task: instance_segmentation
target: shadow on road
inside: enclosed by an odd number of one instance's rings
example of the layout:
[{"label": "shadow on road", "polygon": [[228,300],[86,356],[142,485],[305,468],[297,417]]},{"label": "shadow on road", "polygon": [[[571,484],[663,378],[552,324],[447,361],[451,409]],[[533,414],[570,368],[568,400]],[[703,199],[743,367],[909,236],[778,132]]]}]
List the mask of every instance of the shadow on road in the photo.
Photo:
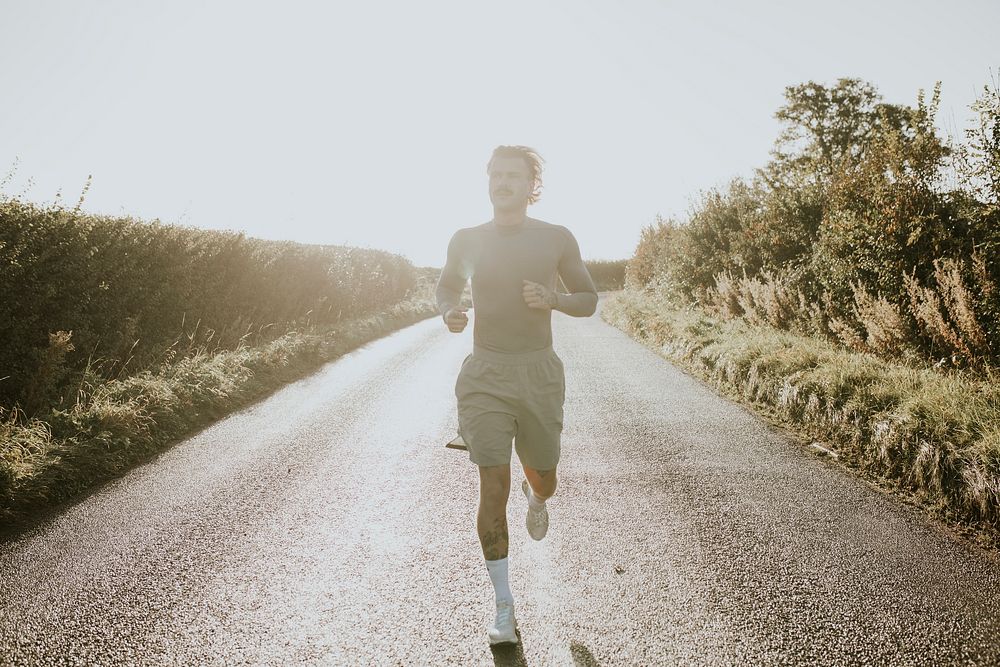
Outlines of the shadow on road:
[{"label": "shadow on road", "polygon": [[[505,644],[491,647],[496,667],[526,667],[527,663],[523,653],[523,637],[517,645]],[[575,667],[601,667],[600,664],[587,647],[581,643],[575,641],[570,643],[570,651]]]},{"label": "shadow on road", "polygon": [[521,637],[520,631],[516,630],[520,640],[517,644],[502,644],[491,647],[496,667],[522,667],[527,665],[524,655],[523,646],[523,637]]},{"label": "shadow on road", "polygon": [[570,642],[570,650],[574,663],[575,667],[600,667],[600,664],[586,646],[578,642]]}]

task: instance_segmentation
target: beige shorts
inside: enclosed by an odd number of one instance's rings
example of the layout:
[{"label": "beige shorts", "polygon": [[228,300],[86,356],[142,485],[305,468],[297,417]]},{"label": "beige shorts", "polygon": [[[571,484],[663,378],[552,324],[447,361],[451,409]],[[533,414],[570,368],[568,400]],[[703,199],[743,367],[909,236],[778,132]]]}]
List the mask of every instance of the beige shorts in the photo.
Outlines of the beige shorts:
[{"label": "beige shorts", "polygon": [[553,470],[559,461],[565,392],[564,369],[562,362],[551,347],[526,353],[501,353],[474,346],[473,352],[464,360],[455,385],[458,408],[459,433],[467,445],[471,461],[480,466],[510,464],[513,443],[522,465],[538,470]]}]

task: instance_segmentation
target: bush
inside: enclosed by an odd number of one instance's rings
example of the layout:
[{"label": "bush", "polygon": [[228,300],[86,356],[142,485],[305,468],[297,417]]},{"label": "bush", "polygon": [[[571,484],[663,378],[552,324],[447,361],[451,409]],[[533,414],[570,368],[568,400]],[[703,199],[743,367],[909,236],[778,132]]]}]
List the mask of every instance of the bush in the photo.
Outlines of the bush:
[{"label": "bush", "polygon": [[[40,207],[10,199],[0,199],[0,290],[5,296],[0,302],[0,376],[0,406],[20,405],[32,414],[46,404],[72,401],[71,391],[88,365],[105,378],[126,376],[202,346],[211,351],[272,340],[289,331],[322,327],[377,311],[404,299],[416,286],[417,272],[405,258],[381,251],[334,246],[317,246],[246,238],[242,233],[202,230],[111,217],[82,215],[56,207]],[[53,348],[49,336],[66,331],[66,340]]]},{"label": "bush", "polygon": [[[775,144],[772,160],[751,181],[735,180],[724,189],[706,192],[685,224],[661,221],[645,229],[626,273],[628,287],[663,293],[672,302],[700,304],[719,316],[826,336],[852,349],[893,357],[980,368],[997,363],[1000,347],[1000,191],[995,173],[1000,161],[1000,93],[989,88],[973,106],[979,120],[957,149],[937,135],[934,123],[940,97],[939,84],[928,102],[920,91],[915,107],[882,103],[873,86],[853,79],[842,79],[830,88],[812,82],[786,88],[786,103],[775,115],[787,125]],[[953,181],[963,184],[965,189],[947,189]],[[949,179],[949,167],[959,177]]]}]

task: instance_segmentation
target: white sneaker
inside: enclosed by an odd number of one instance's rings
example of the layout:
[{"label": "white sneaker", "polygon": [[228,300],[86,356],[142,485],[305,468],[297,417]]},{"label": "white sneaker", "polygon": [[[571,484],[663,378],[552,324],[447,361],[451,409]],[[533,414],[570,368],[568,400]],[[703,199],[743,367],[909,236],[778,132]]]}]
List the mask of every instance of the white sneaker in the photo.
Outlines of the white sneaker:
[{"label": "white sneaker", "polygon": [[489,640],[491,645],[506,643],[518,643],[519,640],[516,633],[516,623],[514,612],[513,601],[501,600],[497,602],[496,619],[494,625],[488,629]]},{"label": "white sneaker", "polygon": [[[544,506],[540,509],[536,510],[532,508],[529,502],[526,518],[526,525],[529,535],[536,541],[544,538],[547,532],[548,526],[548,515],[547,510]],[[530,500],[531,494],[531,490],[526,478],[522,482],[522,489],[526,497]]]}]

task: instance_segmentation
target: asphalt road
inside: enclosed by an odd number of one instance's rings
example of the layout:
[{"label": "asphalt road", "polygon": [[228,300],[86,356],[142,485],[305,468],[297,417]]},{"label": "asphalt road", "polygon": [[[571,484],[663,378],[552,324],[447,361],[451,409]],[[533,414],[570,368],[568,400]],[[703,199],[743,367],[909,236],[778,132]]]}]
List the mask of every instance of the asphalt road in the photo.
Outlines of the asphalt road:
[{"label": "asphalt road", "polygon": [[555,348],[566,364],[567,396],[559,492],[549,504],[551,528],[545,541],[534,543],[524,534],[524,496],[511,496],[511,576],[522,640],[520,647],[490,650],[484,629],[492,617],[492,592],[474,531],[478,478],[465,453],[442,447],[455,433],[454,380],[471,343],[472,328],[453,336],[436,317],[368,345],[202,432],[100,489],[28,532],[0,543],[0,663],[19,665],[343,664],[348,665],[782,665],[1000,665],[1000,560],[958,540],[917,513],[815,455],[600,320],[554,315]]}]

